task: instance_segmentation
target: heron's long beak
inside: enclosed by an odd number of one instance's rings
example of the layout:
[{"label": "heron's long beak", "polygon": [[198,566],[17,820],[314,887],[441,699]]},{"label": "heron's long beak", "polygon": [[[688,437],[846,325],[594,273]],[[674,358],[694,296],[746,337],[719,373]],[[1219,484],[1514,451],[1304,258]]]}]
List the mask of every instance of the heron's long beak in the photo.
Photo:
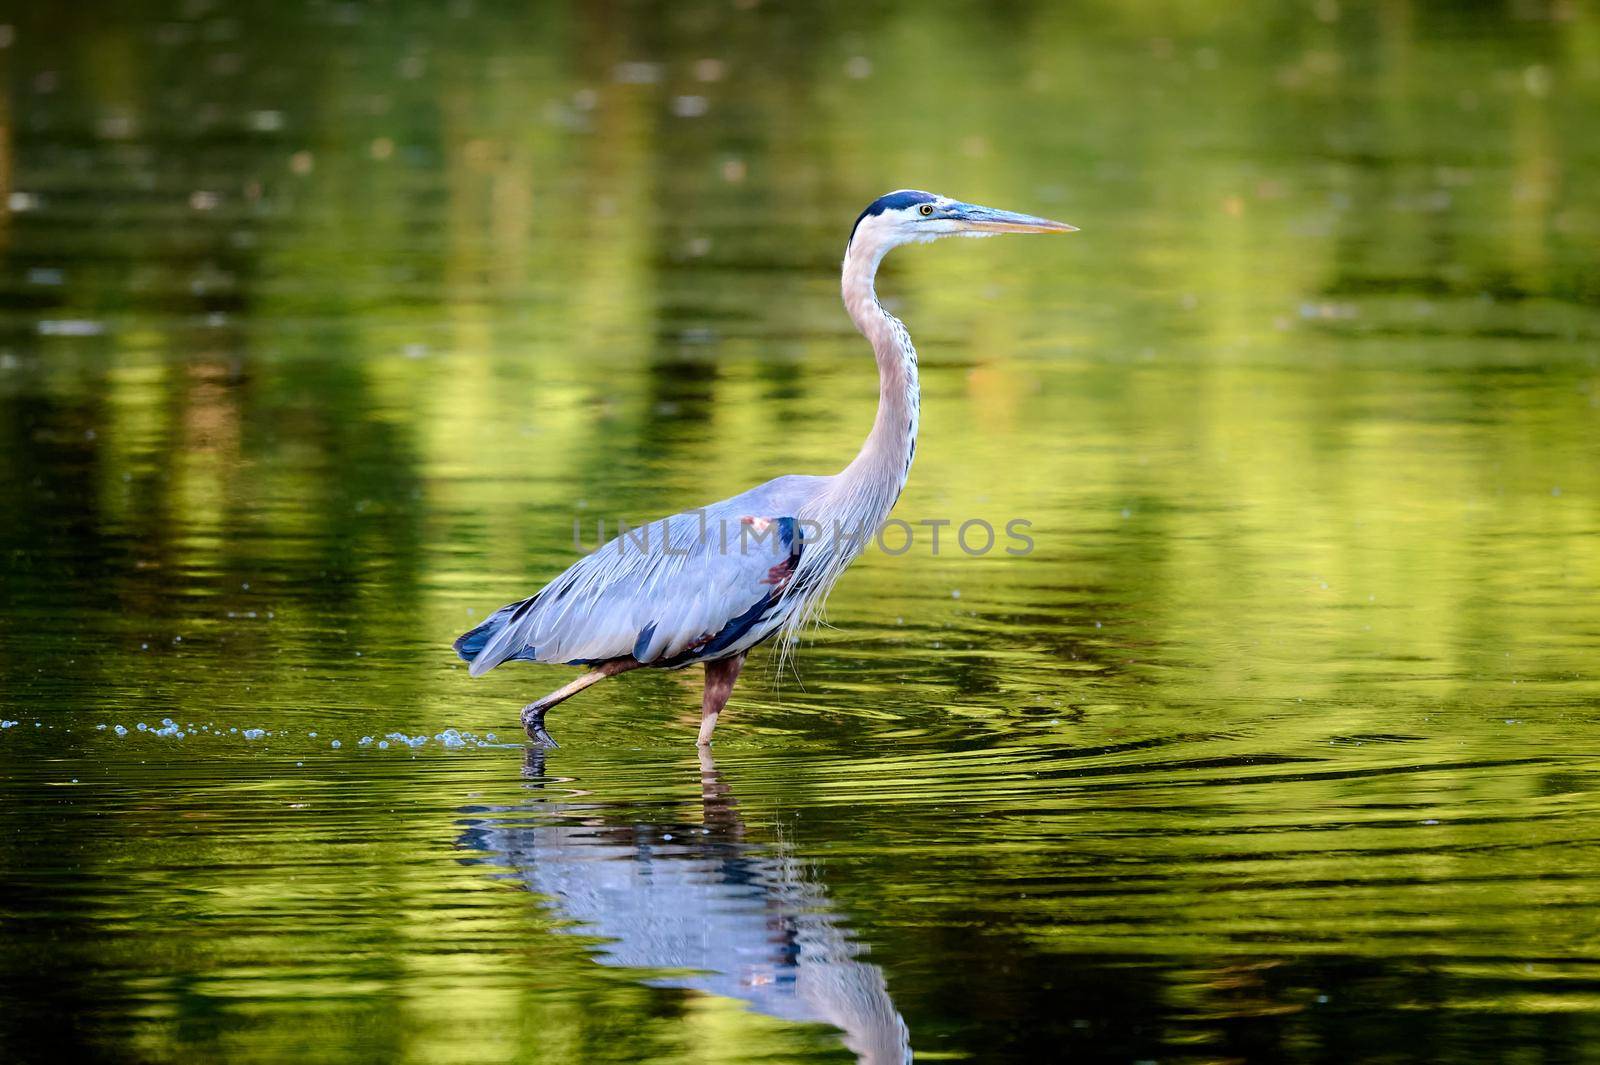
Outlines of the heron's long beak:
[{"label": "heron's long beak", "polygon": [[1044,218],[969,204],[959,204],[949,208],[950,214],[966,230],[985,233],[1023,233],[1076,232],[1078,227]]}]

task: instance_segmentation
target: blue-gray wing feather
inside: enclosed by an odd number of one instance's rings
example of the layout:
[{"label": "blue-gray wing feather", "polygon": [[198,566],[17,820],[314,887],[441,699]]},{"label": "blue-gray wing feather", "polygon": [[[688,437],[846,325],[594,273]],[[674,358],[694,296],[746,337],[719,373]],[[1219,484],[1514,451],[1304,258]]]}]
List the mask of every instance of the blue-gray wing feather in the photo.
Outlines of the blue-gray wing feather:
[{"label": "blue-gray wing feather", "polygon": [[[797,562],[801,548],[795,513],[821,488],[825,478],[789,476],[696,511],[683,512],[620,535],[570,567],[532,597],[504,607],[456,641],[455,648],[476,677],[508,659],[584,665],[630,656],[648,665],[671,665],[738,652],[763,638],[783,620],[782,567]],[[746,516],[773,522],[766,530],[743,523]]]}]

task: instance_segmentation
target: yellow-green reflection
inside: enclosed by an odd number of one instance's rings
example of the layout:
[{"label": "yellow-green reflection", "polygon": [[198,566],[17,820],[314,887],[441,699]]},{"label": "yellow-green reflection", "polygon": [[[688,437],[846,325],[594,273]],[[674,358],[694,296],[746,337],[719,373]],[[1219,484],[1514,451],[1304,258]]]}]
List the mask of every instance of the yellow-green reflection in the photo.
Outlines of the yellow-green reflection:
[{"label": "yellow-green reflection", "polygon": [[[830,472],[851,456],[873,413],[871,363],[838,306],[835,270],[853,212],[887,188],[915,185],[1082,225],[1071,240],[953,242],[896,253],[881,285],[923,352],[924,430],[901,518],[1031,522],[1030,555],[940,553],[868,554],[841,586],[796,679],[758,660],[720,729],[722,774],[741,802],[741,844],[797,862],[878,971],[920,1054],[999,1060],[1401,1056],[1468,1061],[1580,1057],[1594,1039],[1596,638],[1600,638],[1600,324],[1594,250],[1600,243],[1600,18],[1582,5],[842,5],[502,5],[136,5],[12,15],[0,121],[0,718],[0,790],[12,815],[0,840],[0,984],[20,1006],[0,1015],[0,1050],[155,1060],[685,1061],[850,1058],[837,1033],[594,960],[603,944],[555,931],[563,911],[463,858],[461,821],[580,794],[602,830],[649,834],[702,816],[685,677],[632,675],[561,710],[562,751],[530,782],[514,749],[363,748],[367,734],[514,731],[514,710],[561,674],[513,666],[471,685],[446,650],[453,635],[571,561],[573,523],[648,518],[790,471]],[[181,741],[136,731],[165,717],[203,727]]]}]

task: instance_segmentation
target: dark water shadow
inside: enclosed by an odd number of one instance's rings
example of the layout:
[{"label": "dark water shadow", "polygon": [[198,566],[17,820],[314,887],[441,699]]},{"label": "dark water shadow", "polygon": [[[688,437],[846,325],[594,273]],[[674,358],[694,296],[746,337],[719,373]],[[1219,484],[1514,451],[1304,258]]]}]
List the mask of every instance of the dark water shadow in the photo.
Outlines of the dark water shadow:
[{"label": "dark water shadow", "polygon": [[[828,893],[811,868],[781,845],[750,843],[734,797],[708,752],[702,752],[700,768],[702,823],[639,822],[628,816],[632,808],[542,800],[494,809],[463,832],[461,845],[498,854],[492,860],[578,925],[573,931],[603,939],[594,960],[606,965],[677,973],[646,979],[653,986],[678,988],[740,1000],[763,1014],[791,1022],[821,1022],[840,1029],[845,1047],[869,1064],[912,1061],[908,1030],[889,994],[882,969],[860,959],[866,950],[839,914],[829,911]],[[544,780],[543,752],[529,750],[524,772],[532,781]]]}]

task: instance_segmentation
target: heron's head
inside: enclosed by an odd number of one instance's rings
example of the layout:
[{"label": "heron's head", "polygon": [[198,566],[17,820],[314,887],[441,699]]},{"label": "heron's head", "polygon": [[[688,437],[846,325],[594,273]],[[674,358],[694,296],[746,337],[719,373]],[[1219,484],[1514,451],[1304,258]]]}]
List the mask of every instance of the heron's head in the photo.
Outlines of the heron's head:
[{"label": "heron's head", "polygon": [[1076,227],[1052,220],[972,204],[917,190],[900,190],[881,197],[868,206],[857,219],[847,251],[868,246],[880,252],[901,244],[928,241],[951,236],[984,237],[1007,233],[1060,233],[1076,231]]}]

